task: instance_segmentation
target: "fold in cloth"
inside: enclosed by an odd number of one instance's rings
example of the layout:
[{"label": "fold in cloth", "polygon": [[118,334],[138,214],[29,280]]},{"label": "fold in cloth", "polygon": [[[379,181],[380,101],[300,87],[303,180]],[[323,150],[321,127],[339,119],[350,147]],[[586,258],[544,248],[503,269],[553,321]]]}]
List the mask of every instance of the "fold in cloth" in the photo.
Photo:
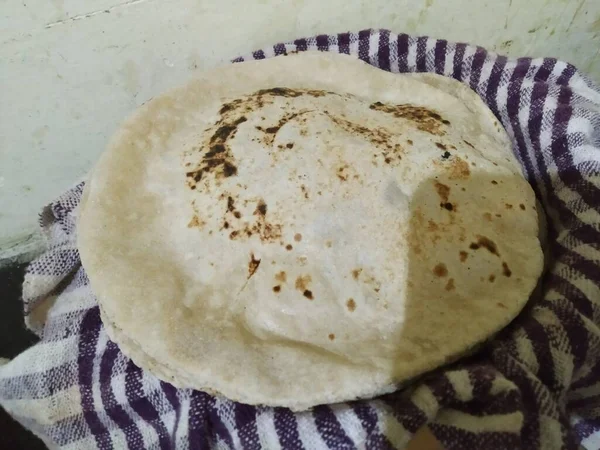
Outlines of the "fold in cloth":
[{"label": "fold in cloth", "polygon": [[81,183],[44,209],[40,223],[49,240],[49,249],[29,266],[24,283],[24,306],[27,325],[41,336],[40,342],[0,368],[0,405],[53,448],[124,448],[197,449],[210,448],[277,449],[361,448],[378,449],[403,448],[417,430],[426,424],[446,449],[519,449],[600,448],[600,89],[569,64],[553,59],[510,59],[473,46],[379,30],[365,30],[358,33],[319,36],[265,48],[237,61],[270,57],[292,51],[317,50],[355,54],[370,64],[391,72],[432,72],[452,77],[470,86],[480,95],[508,131],[518,160],[547,214],[550,262],[541,283],[541,292],[509,327],[475,355],[427,376],[403,390],[376,399],[316,407],[311,411],[295,413],[283,408],[251,407],[194,390],[177,389],[135,366],[107,336],[100,319],[99,310],[80,262],[75,240],[77,207],[83,187]]}]

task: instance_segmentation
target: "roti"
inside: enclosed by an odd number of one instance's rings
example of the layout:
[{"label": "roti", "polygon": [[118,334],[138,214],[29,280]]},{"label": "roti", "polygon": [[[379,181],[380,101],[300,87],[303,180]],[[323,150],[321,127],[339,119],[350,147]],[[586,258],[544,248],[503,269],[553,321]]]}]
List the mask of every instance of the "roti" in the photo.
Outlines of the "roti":
[{"label": "roti", "polygon": [[81,259],[99,303],[108,334],[135,363],[176,386],[218,393],[236,401],[302,410],[320,404],[366,398],[393,391],[397,386],[463,355],[508,324],[525,305],[541,273],[543,264],[534,192],[523,177],[506,132],[478,96],[465,85],[437,75],[392,75],[346,55],[311,52],[220,67],[144,104],[119,128],[88,180],[79,212],[78,241]]}]

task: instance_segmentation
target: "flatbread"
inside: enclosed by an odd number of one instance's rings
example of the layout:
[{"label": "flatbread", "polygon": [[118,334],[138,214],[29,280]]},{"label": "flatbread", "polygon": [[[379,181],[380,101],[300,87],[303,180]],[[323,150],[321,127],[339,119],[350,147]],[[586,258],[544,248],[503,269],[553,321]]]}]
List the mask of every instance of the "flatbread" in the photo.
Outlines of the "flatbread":
[{"label": "flatbread", "polygon": [[82,261],[98,299],[109,336],[139,365],[172,384],[221,394],[240,402],[305,409],[315,405],[375,396],[395,389],[400,384],[459,357],[509,323],[525,305],[543,266],[534,193],[522,175],[505,131],[476,94],[458,82],[434,75],[394,75],[374,68],[349,56],[317,53],[305,53],[218,68],[143,105],[116,133],[86,184],[78,226],[78,243]]}]

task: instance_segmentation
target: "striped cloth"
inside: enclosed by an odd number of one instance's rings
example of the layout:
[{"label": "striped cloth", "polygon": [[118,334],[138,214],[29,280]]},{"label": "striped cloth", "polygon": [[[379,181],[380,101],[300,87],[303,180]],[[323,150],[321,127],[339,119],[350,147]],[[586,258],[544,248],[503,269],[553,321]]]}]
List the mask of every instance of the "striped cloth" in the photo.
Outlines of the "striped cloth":
[{"label": "striped cloth", "polygon": [[393,72],[436,72],[464,82],[481,96],[509,132],[517,156],[548,217],[550,263],[541,285],[541,293],[508,328],[483,348],[478,354],[422,379],[407,389],[372,400],[317,407],[311,411],[296,414],[284,408],[251,407],[196,391],[177,389],[135,366],[106,335],[75,244],[76,212],[84,184],[75,187],[44,209],[40,223],[49,240],[49,249],[28,267],[23,290],[26,324],[42,338],[40,342],[0,368],[0,403],[13,416],[53,448],[74,449],[206,449],[210,448],[277,449],[380,449],[403,448],[414,433],[428,422],[433,435],[448,449],[600,449],[600,89],[569,64],[553,59],[509,59],[473,46],[376,30],[365,30],[358,33],[319,36],[263,49],[237,61],[265,58],[288,52],[315,49],[355,54],[372,65]]}]

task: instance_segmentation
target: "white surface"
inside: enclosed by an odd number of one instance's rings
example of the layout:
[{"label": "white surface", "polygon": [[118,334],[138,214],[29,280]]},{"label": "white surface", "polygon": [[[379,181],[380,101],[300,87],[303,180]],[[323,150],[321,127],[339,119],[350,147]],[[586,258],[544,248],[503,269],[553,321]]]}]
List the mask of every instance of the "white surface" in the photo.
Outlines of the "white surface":
[{"label": "white surface", "polygon": [[37,216],[41,207],[74,183],[89,170],[120,121],[139,104],[168,87],[182,83],[196,71],[211,67],[265,45],[318,33],[330,33],[374,27],[474,43],[512,56],[552,56],[567,60],[600,81],[600,0],[588,0],[374,0],[133,0],[121,2],[114,0],[0,0],[0,259],[21,252],[21,245],[36,229]]}]

